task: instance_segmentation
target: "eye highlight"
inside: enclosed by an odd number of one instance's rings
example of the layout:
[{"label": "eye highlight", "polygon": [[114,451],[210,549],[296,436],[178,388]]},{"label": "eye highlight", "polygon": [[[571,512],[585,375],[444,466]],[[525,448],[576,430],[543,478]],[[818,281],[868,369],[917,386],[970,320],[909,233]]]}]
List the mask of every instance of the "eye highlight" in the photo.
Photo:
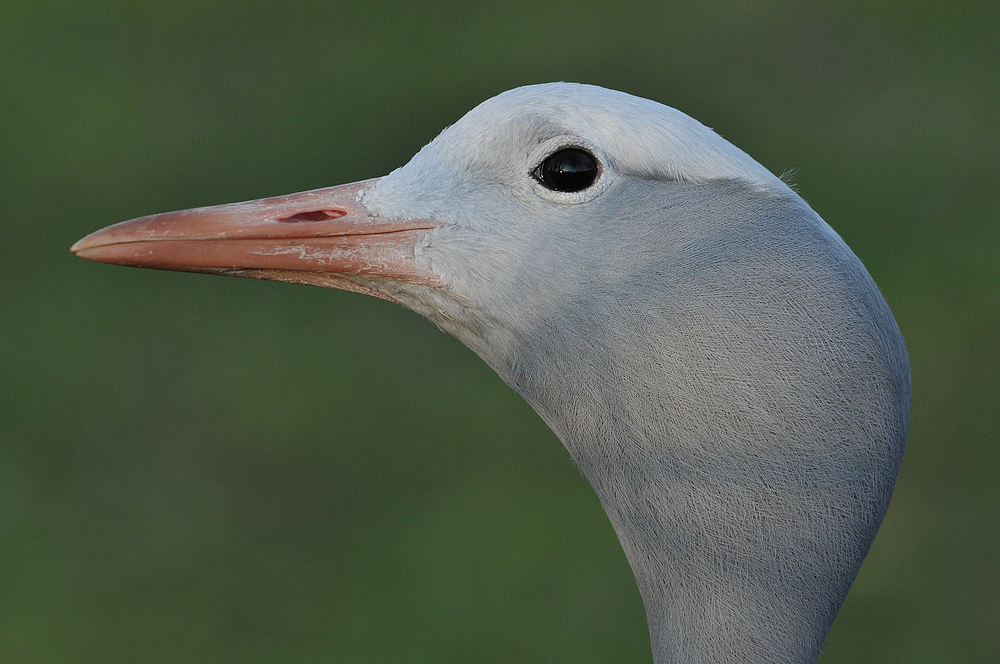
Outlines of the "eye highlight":
[{"label": "eye highlight", "polygon": [[569,147],[557,151],[547,157],[532,173],[535,178],[548,189],[560,192],[576,192],[581,191],[591,186],[597,178],[599,170],[597,161],[593,155],[581,148]]}]

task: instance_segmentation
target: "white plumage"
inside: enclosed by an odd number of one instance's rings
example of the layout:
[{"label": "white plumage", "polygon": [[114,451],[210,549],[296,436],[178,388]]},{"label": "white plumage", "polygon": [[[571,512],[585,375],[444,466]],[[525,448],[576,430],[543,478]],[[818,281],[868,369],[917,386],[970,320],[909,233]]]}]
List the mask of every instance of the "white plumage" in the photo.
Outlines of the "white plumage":
[{"label": "white plumage", "polygon": [[[518,88],[484,102],[422,149],[407,165],[380,179],[262,201],[141,218],[97,232],[73,246],[79,255],[107,262],[319,284],[380,295],[416,310],[474,350],[527,400],[558,435],[600,497],[631,564],[645,603],[656,662],[812,662],[886,511],[905,445],[909,399],[909,374],[904,342],[887,306],[859,260],[801,198],[754,160],[693,119],[661,104],[592,86],[551,84]],[[540,174],[562,149],[591,160],[583,181],[555,187]]]}]

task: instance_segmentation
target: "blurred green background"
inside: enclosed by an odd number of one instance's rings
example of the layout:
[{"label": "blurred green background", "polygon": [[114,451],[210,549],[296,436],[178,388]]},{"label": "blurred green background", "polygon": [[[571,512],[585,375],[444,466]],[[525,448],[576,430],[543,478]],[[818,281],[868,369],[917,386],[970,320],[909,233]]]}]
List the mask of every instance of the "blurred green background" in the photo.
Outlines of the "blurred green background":
[{"label": "blurred green background", "polygon": [[576,3],[382,2],[95,3],[4,1],[0,10],[0,662],[649,662],[644,612],[629,568],[594,494],[541,420],[469,351],[419,317],[387,302],[318,288],[102,266],[71,257],[70,243],[108,223],[156,212],[281,194],[385,174],[477,103],[512,86],[554,80],[583,80],[674,105],[713,127],[777,174],[794,167],[803,197],[851,244],[881,286],[909,343],[914,387],[910,443],[894,501],[876,544],[828,639],[821,662],[990,662],[1000,649],[1000,452],[997,441],[1000,301],[1000,13],[996,2],[826,2]]}]

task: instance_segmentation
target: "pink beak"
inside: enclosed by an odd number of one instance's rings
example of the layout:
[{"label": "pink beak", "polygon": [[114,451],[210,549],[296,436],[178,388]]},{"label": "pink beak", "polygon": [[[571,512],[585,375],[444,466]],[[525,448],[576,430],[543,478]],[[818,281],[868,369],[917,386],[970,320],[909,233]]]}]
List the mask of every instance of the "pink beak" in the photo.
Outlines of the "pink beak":
[{"label": "pink beak", "polygon": [[359,192],[374,185],[378,180],[370,180],[266,199],[152,215],[116,224],[92,233],[74,244],[70,251],[83,258],[106,263],[158,269],[213,273],[318,285],[384,296],[345,278],[344,274],[377,277],[436,287],[443,286],[431,269],[416,262],[414,253],[417,243],[439,224],[429,220],[389,221],[373,217],[357,200]]}]

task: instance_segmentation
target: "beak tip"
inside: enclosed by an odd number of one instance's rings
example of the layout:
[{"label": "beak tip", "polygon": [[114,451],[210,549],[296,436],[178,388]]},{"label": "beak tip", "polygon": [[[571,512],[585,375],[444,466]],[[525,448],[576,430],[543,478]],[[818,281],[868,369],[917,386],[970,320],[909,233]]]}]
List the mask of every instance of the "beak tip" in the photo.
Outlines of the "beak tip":
[{"label": "beak tip", "polygon": [[96,233],[92,233],[75,242],[70,248],[71,253],[82,258],[89,258],[84,254],[88,249],[92,248],[95,244],[93,240],[93,236],[101,232],[99,231]]}]

